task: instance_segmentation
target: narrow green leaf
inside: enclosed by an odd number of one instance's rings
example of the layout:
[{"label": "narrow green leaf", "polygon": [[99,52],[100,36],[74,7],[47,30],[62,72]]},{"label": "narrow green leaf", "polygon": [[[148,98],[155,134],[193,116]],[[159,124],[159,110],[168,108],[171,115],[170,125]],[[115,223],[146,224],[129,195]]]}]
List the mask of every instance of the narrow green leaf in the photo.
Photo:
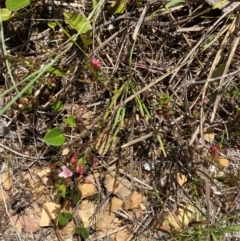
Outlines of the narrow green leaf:
[{"label": "narrow green leaf", "polygon": [[60,184],[56,185],[56,188],[59,194],[64,198],[66,197],[66,186],[64,184],[58,185]]},{"label": "narrow green leaf", "polygon": [[169,8],[183,1],[181,0],[173,0],[169,2],[166,4],[166,7]]},{"label": "narrow green leaf", "polygon": [[23,8],[29,5],[30,4],[30,0],[6,0],[6,8],[10,11],[18,11],[18,10]]},{"label": "narrow green leaf", "polygon": [[89,236],[89,234],[86,228],[82,227],[78,227],[75,229],[75,233],[80,235],[85,239],[87,239]]},{"label": "narrow green leaf", "polygon": [[91,25],[87,18],[84,16],[77,14],[79,13],[73,12],[65,12],[63,13],[66,23],[67,23],[73,28],[81,34],[83,34],[87,32],[92,29]]},{"label": "narrow green leaf", "polygon": [[63,103],[59,100],[58,100],[56,101],[52,104],[53,111],[54,110],[59,112],[62,111],[64,108]]},{"label": "narrow green leaf", "polygon": [[214,71],[211,77],[212,78],[216,78],[222,76],[225,68],[226,67],[226,63],[222,63],[224,64],[220,64]]},{"label": "narrow green leaf", "polygon": [[71,193],[71,197],[72,203],[76,205],[79,201],[80,199],[80,195],[78,191],[76,190],[72,190]]},{"label": "narrow green leaf", "polygon": [[65,141],[65,138],[61,130],[57,127],[49,131],[48,132],[44,137],[44,140],[47,144],[55,146],[62,146]]}]

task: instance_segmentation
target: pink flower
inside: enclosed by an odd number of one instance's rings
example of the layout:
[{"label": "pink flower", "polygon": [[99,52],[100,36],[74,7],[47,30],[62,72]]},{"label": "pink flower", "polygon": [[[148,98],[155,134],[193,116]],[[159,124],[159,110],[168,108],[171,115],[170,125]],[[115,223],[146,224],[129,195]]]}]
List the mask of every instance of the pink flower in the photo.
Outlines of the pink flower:
[{"label": "pink flower", "polygon": [[83,174],[84,170],[85,169],[81,166],[78,166],[76,170],[76,172],[80,174],[81,176]]},{"label": "pink flower", "polygon": [[61,172],[57,175],[60,177],[67,178],[72,176],[73,175],[72,171],[65,166],[60,167],[62,168],[62,172]]},{"label": "pink flower", "polygon": [[77,162],[77,158],[76,160],[77,154],[75,153],[71,155],[70,160],[71,164],[75,166]]},{"label": "pink flower", "polygon": [[100,60],[94,57],[93,59],[92,57],[92,64],[94,68],[101,68],[102,64],[101,66]]}]

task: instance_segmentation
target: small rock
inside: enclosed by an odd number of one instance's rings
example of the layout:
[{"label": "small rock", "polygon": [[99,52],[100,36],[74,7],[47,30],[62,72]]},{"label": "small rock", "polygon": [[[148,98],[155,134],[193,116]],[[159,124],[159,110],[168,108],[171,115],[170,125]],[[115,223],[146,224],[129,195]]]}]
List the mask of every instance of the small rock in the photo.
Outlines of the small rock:
[{"label": "small rock", "polygon": [[4,172],[6,173],[1,174],[1,178],[3,187],[7,190],[11,189],[13,181],[12,183],[12,175],[8,172]]},{"label": "small rock", "polygon": [[116,197],[112,197],[110,201],[106,207],[105,210],[112,211],[110,212],[118,211],[121,207],[123,203],[124,202],[120,199]]},{"label": "small rock", "polygon": [[81,218],[83,225],[86,228],[91,226],[96,223],[96,218],[91,218],[93,215],[97,206],[91,202],[88,201],[88,200],[84,200],[80,203],[79,208],[79,213],[78,213]]},{"label": "small rock", "polygon": [[124,209],[130,210],[134,209],[138,207],[142,201],[142,194],[135,191],[134,191],[130,197],[128,198],[124,204]]},{"label": "small rock", "polygon": [[142,211],[145,211],[147,209],[145,205],[142,203],[140,203],[139,206]]},{"label": "small rock", "polygon": [[121,181],[120,181],[114,176],[110,174],[108,175],[107,175],[104,181],[104,185],[108,192],[112,192],[119,198],[123,200],[126,200],[131,194],[130,187],[131,189],[131,182],[130,182],[126,179],[121,179]]},{"label": "small rock", "polygon": [[[56,225],[61,211],[61,206],[58,204],[53,202],[49,202],[44,204],[46,208],[48,211],[48,213],[47,213],[43,207],[40,221],[40,226],[43,227],[49,226],[53,226],[52,219]],[[48,214],[49,213],[51,217],[50,218]]]},{"label": "small rock", "polygon": [[89,183],[82,183],[78,185],[78,190],[80,191],[82,199],[83,198],[90,196],[91,196],[97,193],[97,188],[91,183],[87,184]]}]

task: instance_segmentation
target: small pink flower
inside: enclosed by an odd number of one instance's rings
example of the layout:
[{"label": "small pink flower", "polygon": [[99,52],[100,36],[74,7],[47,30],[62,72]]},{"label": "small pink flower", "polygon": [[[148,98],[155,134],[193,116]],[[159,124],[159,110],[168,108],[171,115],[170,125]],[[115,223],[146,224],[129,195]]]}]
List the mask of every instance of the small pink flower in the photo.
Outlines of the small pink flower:
[{"label": "small pink flower", "polygon": [[60,167],[62,168],[62,172],[61,172],[57,175],[60,177],[67,178],[72,176],[73,174],[71,170],[69,169],[64,165],[65,166]]},{"label": "small pink flower", "polygon": [[76,159],[77,155],[76,153],[75,153],[71,155],[70,160],[71,164],[75,166],[77,162],[77,157]]},{"label": "small pink flower", "polygon": [[76,172],[80,174],[81,176],[83,174],[84,170],[85,169],[81,166],[78,166],[76,170]]},{"label": "small pink flower", "polygon": [[206,98],[203,99],[203,104],[206,105],[208,104],[209,100]]},{"label": "small pink flower", "polygon": [[94,68],[101,68],[102,64],[101,66],[100,60],[94,57],[93,59],[92,57],[92,64]]}]

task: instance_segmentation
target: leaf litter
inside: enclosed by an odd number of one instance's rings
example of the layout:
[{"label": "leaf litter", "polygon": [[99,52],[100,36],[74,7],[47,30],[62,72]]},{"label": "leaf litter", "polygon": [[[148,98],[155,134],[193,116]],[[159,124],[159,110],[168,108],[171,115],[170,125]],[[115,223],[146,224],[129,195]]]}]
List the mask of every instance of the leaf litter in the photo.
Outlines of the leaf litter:
[{"label": "leaf litter", "polygon": [[[131,1],[126,1],[125,5],[115,1],[101,5],[92,22],[87,19],[92,9],[91,4],[85,3],[83,10],[77,1],[66,4],[55,1],[54,5],[40,3],[41,7],[53,9],[44,17],[44,11],[35,12],[34,2],[29,6],[31,18],[26,17],[29,21],[21,21],[17,18],[6,22],[4,29],[9,59],[13,75],[20,87],[24,87],[22,79],[39,67],[47,64],[53,53],[57,55],[68,46],[69,38],[79,32],[82,43],[73,40],[73,46],[53,66],[62,74],[55,75],[51,71],[42,77],[2,116],[11,136],[1,136],[1,161],[8,168],[1,173],[0,209],[5,214],[1,217],[0,238],[5,239],[11,235],[26,240],[33,238],[38,241],[47,230],[51,231],[52,240],[77,240],[74,230],[79,223],[92,231],[89,241],[109,237],[113,240],[167,240],[173,237],[180,240],[192,230],[195,223],[202,231],[200,239],[208,236],[204,230],[221,231],[222,240],[231,240],[231,235],[218,225],[225,219],[224,227],[239,223],[238,213],[239,209],[237,194],[239,179],[239,102],[238,79],[234,76],[216,81],[205,82],[221,67],[221,75],[234,71],[239,65],[239,48],[234,34],[238,32],[237,19],[224,17],[233,13],[216,9],[216,4],[189,3],[174,1],[166,3],[154,1],[142,1],[137,5]],[[71,203],[64,201],[54,188],[55,184],[49,173],[49,164],[66,161],[73,151],[86,156],[91,152],[98,159],[97,164],[93,158],[83,171],[84,175],[75,179],[80,195],[79,202],[73,207]],[[74,218],[64,227],[58,226],[58,217],[63,210],[73,213]],[[54,16],[67,22],[63,25],[58,24],[49,31],[48,25],[36,19],[50,19]],[[59,136],[43,142],[45,134],[55,129]],[[14,96],[14,92],[5,96],[3,107]],[[193,26],[201,26],[200,30],[194,32],[186,31]],[[167,157],[163,157],[159,137],[162,141]],[[60,110],[53,109],[55,101],[62,104]],[[67,20],[60,16],[58,8],[67,14]],[[71,128],[66,120],[70,116],[74,117]],[[72,15],[81,20],[79,25],[73,22]],[[133,44],[130,35],[139,32],[134,38],[138,40]],[[8,87],[1,81],[1,92]],[[147,15],[141,15],[144,6]],[[124,115],[118,116],[119,107]],[[110,128],[115,125],[117,133]],[[6,220],[15,224],[9,226]],[[141,21],[144,27],[138,28]],[[74,177],[73,171],[69,178]]]}]

